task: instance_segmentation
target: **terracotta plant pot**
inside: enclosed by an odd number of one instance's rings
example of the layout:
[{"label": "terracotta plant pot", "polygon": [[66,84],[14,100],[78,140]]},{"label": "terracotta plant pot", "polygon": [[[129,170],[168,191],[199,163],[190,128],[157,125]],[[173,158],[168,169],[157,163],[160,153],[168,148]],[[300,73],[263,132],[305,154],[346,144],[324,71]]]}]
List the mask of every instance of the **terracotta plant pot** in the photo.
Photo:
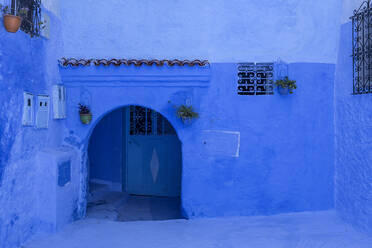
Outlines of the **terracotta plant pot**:
[{"label": "terracotta plant pot", "polygon": [[91,122],[92,118],[92,114],[80,114],[80,119],[82,123],[87,125],[88,124]]},{"label": "terracotta plant pot", "polygon": [[19,29],[21,25],[22,19],[18,16],[17,16],[6,14],[7,15],[3,15],[3,20],[4,26],[7,31],[12,33],[16,33]]}]

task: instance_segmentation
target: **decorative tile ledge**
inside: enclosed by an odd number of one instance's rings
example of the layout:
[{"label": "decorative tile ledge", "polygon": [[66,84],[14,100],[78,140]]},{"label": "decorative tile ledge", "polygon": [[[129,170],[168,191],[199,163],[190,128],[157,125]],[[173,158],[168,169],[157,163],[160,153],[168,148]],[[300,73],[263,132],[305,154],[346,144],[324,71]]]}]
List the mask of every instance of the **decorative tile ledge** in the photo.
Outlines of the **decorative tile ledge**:
[{"label": "decorative tile ledge", "polygon": [[163,66],[165,65],[172,66],[176,65],[181,66],[189,65],[187,66],[209,66],[209,60],[180,60],[176,59],[172,60],[159,60],[155,59],[151,60],[143,59],[139,60],[135,59],[109,59],[111,60],[105,59],[83,59],[67,58],[63,58],[59,60],[59,65],[64,67],[71,66],[88,66],[92,65],[99,66],[99,65],[108,66],[112,65],[117,66],[124,65],[128,66],[132,65],[139,66],[145,65],[150,66],[154,65],[159,66]]},{"label": "decorative tile ledge", "polygon": [[[108,60],[104,59],[100,60],[95,59],[81,60],[63,58],[60,61],[60,71],[63,83],[69,87],[78,87],[82,85],[96,87],[116,87],[129,86],[133,87],[142,86],[156,86],[179,87],[208,87],[211,75],[211,68],[209,62],[197,60],[191,61],[186,60],[182,61],[178,60],[136,60],[114,59]],[[124,65],[124,67],[119,66]]]}]

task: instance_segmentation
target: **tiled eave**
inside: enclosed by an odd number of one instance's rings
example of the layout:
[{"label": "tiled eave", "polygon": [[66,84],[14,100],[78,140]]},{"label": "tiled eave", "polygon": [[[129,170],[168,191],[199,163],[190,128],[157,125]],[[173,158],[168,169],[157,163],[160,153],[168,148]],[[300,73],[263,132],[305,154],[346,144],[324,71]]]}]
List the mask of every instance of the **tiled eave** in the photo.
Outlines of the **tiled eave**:
[{"label": "tiled eave", "polygon": [[208,61],[195,60],[191,61],[186,60],[182,61],[178,60],[136,60],[114,59],[109,60],[103,59],[68,59],[64,58],[59,61],[60,65],[59,69],[62,81],[66,85],[70,87],[90,86],[95,87],[121,87],[156,86],[179,87],[208,87],[211,76],[211,68]]},{"label": "tiled eave", "polygon": [[67,58],[63,58],[59,60],[59,65],[63,67],[72,66],[89,66],[93,65],[98,66],[102,65],[104,66],[108,66],[112,65],[117,66],[125,65],[128,66],[132,65],[139,66],[145,65],[150,66],[154,65],[159,66],[165,66],[163,65],[174,66],[176,65],[181,66],[201,66],[201,67],[210,65],[208,60],[180,60],[176,59],[172,60],[159,60],[155,59],[151,60],[143,59],[138,60],[136,59],[83,59]]}]

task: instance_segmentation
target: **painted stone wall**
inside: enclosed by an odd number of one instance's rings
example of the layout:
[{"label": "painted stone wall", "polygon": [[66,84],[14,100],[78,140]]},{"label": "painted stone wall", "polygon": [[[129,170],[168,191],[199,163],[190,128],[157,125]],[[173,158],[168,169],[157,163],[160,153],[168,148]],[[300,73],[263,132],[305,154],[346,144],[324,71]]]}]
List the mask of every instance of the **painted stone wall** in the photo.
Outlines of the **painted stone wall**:
[{"label": "painted stone wall", "polygon": [[372,161],[371,144],[372,131],[371,127],[372,115],[372,107],[370,103],[370,94],[364,95],[351,95],[353,90],[352,61],[352,43],[351,37],[352,28],[350,22],[342,25],[340,40],[340,45],[336,70],[335,93],[335,165],[336,169],[335,180],[335,205],[341,216],[346,220],[358,228],[368,232],[372,232],[372,187],[371,183],[372,179],[372,169],[371,165]]},{"label": "painted stone wall", "polygon": [[336,59],[338,37],[342,1],[338,0],[274,0],[236,0],[232,1],[220,0],[194,0],[182,1],[176,0],[140,1],[128,0],[130,1],[112,0],[103,2],[92,0],[80,1],[66,0],[61,2],[61,9],[63,24],[63,38],[65,46],[65,56],[83,58],[92,57],[147,58],[170,59],[174,58],[189,59],[201,58],[208,59],[213,62],[234,62],[249,61],[266,62],[280,57],[287,62],[310,62],[335,63]]},{"label": "painted stone wall", "polygon": [[38,153],[48,148],[49,154],[53,154],[63,141],[64,131],[64,121],[54,121],[50,115],[49,129],[35,129],[35,127],[25,127],[21,125],[22,121],[23,93],[25,91],[35,94],[51,94],[51,85],[61,83],[56,60],[61,56],[62,48],[61,39],[58,39],[61,28],[60,22],[54,14],[45,9],[44,12],[50,16],[51,28],[50,32],[52,39],[38,38],[32,39],[22,31],[12,34],[5,31],[4,26],[0,25],[0,147],[0,248],[7,248],[17,247],[36,233],[54,230],[56,221],[60,217],[48,215],[48,211],[53,211],[56,201],[52,186],[56,185],[48,172],[51,168],[50,163],[38,163]]},{"label": "painted stone wall", "polygon": [[[96,124],[105,114],[119,107],[132,104],[150,107],[164,115],[174,126],[182,143],[183,163],[182,190],[182,204],[185,215],[191,218],[211,216],[272,214],[286,212],[320,210],[333,208],[333,158],[333,92],[334,66],[329,64],[296,63],[289,66],[289,76],[297,80],[299,87],[295,94],[287,96],[276,94],[272,96],[237,96],[237,71],[235,63],[214,63],[209,67],[210,82],[189,87],[183,80],[198,69],[190,67],[174,68],[170,69],[144,66],[137,68],[109,67],[61,68],[62,77],[68,89],[68,114],[67,125],[71,134],[66,140],[78,140],[81,147],[87,146],[90,134]],[[200,119],[190,126],[185,126],[175,117],[173,105],[184,103],[187,97],[200,113]],[[88,99],[94,115],[93,123],[89,126],[82,125],[74,108],[81,101]],[[153,75],[160,71],[166,74],[168,69],[175,75],[183,75],[178,82],[162,82]],[[123,74],[143,76],[146,81],[122,82],[117,78]],[[238,155],[221,147],[240,147]],[[116,77],[103,79],[101,73],[108,73]],[[239,139],[229,134],[239,134]],[[86,75],[85,79],[76,75]]]},{"label": "painted stone wall", "polygon": [[[121,106],[137,104],[152,108],[166,116],[174,126],[183,144],[183,165],[182,202],[185,214],[190,218],[210,216],[274,214],[285,212],[328,209],[333,207],[334,176],[333,94],[334,66],[328,63],[335,63],[341,5],[339,0],[291,1],[242,1],[118,1],[105,2],[68,0],[57,6],[58,1],[45,1],[52,24],[50,39],[31,39],[23,33],[9,34],[0,26],[0,248],[15,248],[36,233],[55,230],[60,225],[84,216],[87,172],[86,163],[86,151],[92,129],[104,115]],[[104,82],[108,88],[102,87],[99,81],[85,82],[77,80],[65,84],[68,88],[68,119],[57,121],[50,117],[48,130],[40,130],[21,126],[22,92],[51,94],[51,85],[61,82],[56,60],[62,56],[87,57],[166,58],[206,58],[213,62],[208,72],[200,71],[199,83],[193,83],[194,87],[186,86],[182,75],[192,75],[195,69],[185,67],[187,71],[174,71],[172,77],[182,76],[179,86],[157,81],[134,87],[130,83],[118,86],[114,79]],[[337,207],[345,217],[367,228],[369,223],[363,220],[369,210],[366,198],[355,192],[360,189],[368,195],[368,169],[360,151],[368,154],[364,141],[368,142],[368,127],[356,128],[351,117],[354,111],[342,122],[337,119],[342,114],[336,113],[336,141],[340,139],[353,140],[338,144],[337,152],[340,156],[337,179]],[[278,56],[289,62],[297,61],[318,63],[291,63],[289,70],[290,76],[298,81],[299,89],[292,96],[237,96],[236,88],[236,61],[274,61]],[[56,188],[52,178],[56,174],[48,165],[66,157],[72,157],[74,174],[71,187]],[[202,117],[191,126],[185,126],[175,118],[173,105],[183,103],[189,98]],[[87,127],[79,123],[76,106],[83,100],[89,102],[93,109],[94,123]],[[356,149],[354,145],[361,143],[351,161],[357,166],[362,159],[365,166],[351,171],[346,165],[348,149]],[[133,68],[134,76],[157,72],[148,67]],[[352,97],[342,88],[336,95],[336,103],[343,105],[343,99]],[[341,136],[337,133],[351,127],[360,136]],[[368,120],[368,108],[363,114],[354,117]],[[339,62],[339,76],[348,73]],[[365,180],[351,180],[350,173]],[[120,69],[115,67],[104,72],[115,73]],[[352,190],[346,187],[347,183],[356,183]],[[360,102],[356,102],[349,109],[355,109]],[[220,149],[227,144],[234,149]],[[210,82],[206,85],[205,79],[210,77]]]}]

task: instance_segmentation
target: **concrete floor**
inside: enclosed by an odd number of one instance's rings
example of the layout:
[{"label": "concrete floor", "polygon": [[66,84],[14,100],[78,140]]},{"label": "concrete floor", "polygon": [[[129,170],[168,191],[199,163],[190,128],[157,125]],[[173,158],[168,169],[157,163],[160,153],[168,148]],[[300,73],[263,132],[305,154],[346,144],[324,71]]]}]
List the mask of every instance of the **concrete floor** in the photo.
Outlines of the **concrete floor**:
[{"label": "concrete floor", "polygon": [[188,220],[144,221],[122,222],[91,218],[75,222],[71,224],[57,234],[32,241],[22,247],[27,248],[121,248],[125,247],[136,248],[254,248],[372,248],[372,238],[357,232],[341,221],[333,211],[325,211],[323,212],[308,212],[259,217],[211,218]]},{"label": "concrete floor", "polygon": [[181,219],[180,199],[178,198],[157,197],[149,196],[139,196],[131,195],[121,192],[110,191],[106,185],[91,184],[91,193],[88,200],[87,213],[87,218],[104,219],[115,221],[128,221],[151,220],[158,220]]}]

